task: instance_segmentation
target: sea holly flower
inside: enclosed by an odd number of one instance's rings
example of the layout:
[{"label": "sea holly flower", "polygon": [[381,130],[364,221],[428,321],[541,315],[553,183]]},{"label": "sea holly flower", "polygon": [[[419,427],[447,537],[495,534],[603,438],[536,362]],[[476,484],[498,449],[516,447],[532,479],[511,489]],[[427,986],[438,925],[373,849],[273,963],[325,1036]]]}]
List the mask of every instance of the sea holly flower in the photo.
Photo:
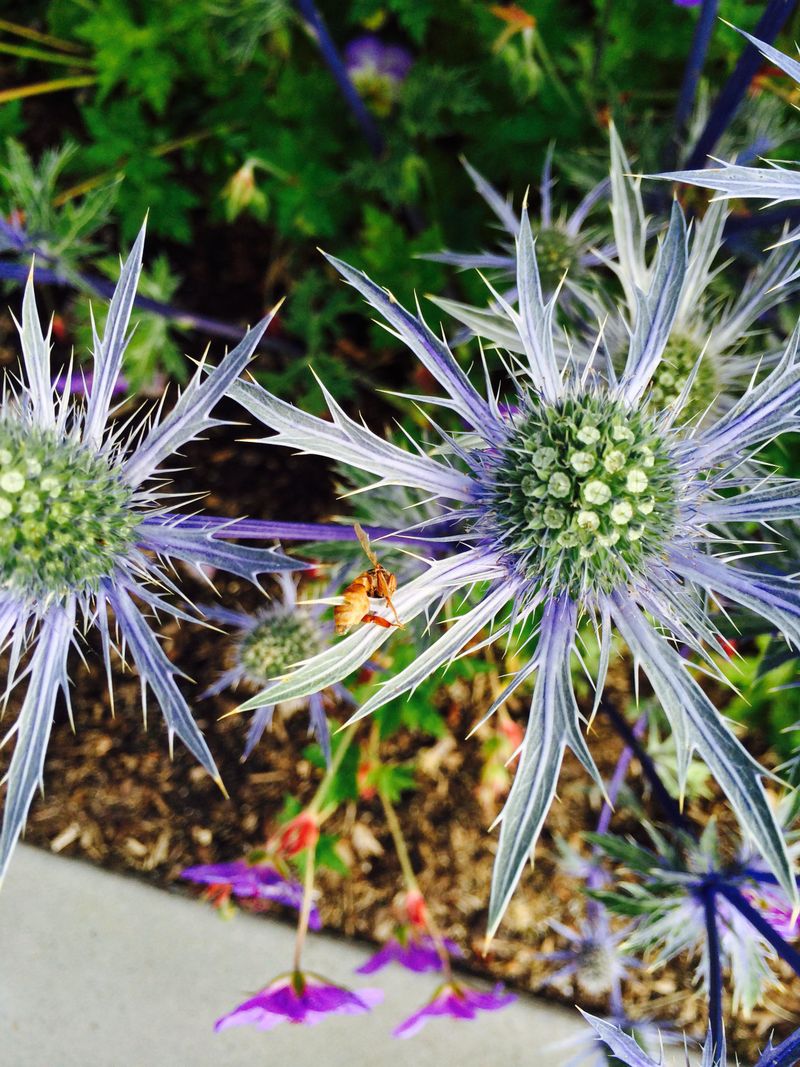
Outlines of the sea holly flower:
[{"label": "sea holly flower", "polygon": [[577,930],[573,930],[559,922],[551,921],[549,926],[568,942],[567,948],[539,955],[543,961],[557,964],[557,970],[546,978],[543,985],[561,986],[570,977],[582,991],[589,996],[598,997],[618,992],[620,984],[639,963],[635,958],[620,951],[620,946],[629,933],[628,928],[612,931],[606,913],[599,908],[581,922]]},{"label": "sea holly flower", "polygon": [[432,1017],[446,1017],[457,1020],[473,1020],[482,1012],[500,1010],[515,1002],[517,998],[514,994],[506,993],[501,983],[497,984],[491,991],[483,992],[465,986],[461,983],[452,980],[439,987],[429,1002],[422,1008],[410,1016],[393,1030],[393,1036],[400,1038],[410,1038],[420,1031]]},{"label": "sea holly flower", "polygon": [[408,50],[398,45],[388,45],[374,34],[365,34],[351,41],[345,48],[344,57],[346,70],[354,86],[374,112],[381,117],[388,116],[399,97],[401,88],[413,65],[413,57]]},{"label": "sea holly flower", "polygon": [[[749,354],[744,347],[765,314],[785,300],[790,279],[796,289],[800,278],[794,276],[800,257],[796,246],[781,244],[759,263],[736,296],[721,306],[711,287],[719,272],[718,257],[724,241],[724,232],[729,213],[723,202],[711,203],[702,219],[694,219],[686,266],[686,277],[671,324],[668,340],[648,388],[653,410],[662,410],[677,403],[690,376],[694,377],[688,400],[682,404],[681,420],[701,419],[731,407],[757,373],[778,361],[780,350],[765,350],[762,342],[755,354]],[[632,167],[613,124],[611,128],[611,209],[618,256],[606,264],[619,278],[627,308],[621,316],[598,300],[596,315],[605,319],[604,340],[613,355],[624,353],[637,315],[640,292],[650,289],[653,268],[646,259],[647,221],[641,190],[641,179],[631,176]]]},{"label": "sea holly flower", "polygon": [[351,991],[305,972],[296,971],[291,974],[279,977],[253,997],[245,1001],[216,1021],[214,1028],[216,1032],[240,1025],[252,1025],[261,1030],[270,1030],[284,1022],[311,1026],[316,1025],[331,1015],[358,1015],[367,1013],[383,1000],[383,991],[371,988]]},{"label": "sea holly flower", "polygon": [[[224,887],[227,891],[226,896],[234,896],[241,899],[277,903],[300,912],[303,898],[303,887],[300,883],[285,876],[277,867],[261,854],[256,853],[253,857],[232,862],[193,866],[181,871],[180,878],[209,887],[214,897],[219,897],[218,891]],[[309,925],[312,930],[318,930],[322,927],[318,910],[313,904],[310,910]]]},{"label": "sea holly flower", "polygon": [[[69,380],[60,393],[51,384],[49,335],[43,336],[30,275],[25,292],[20,330],[25,381],[17,385],[7,378],[0,407],[0,642],[9,652],[7,692],[25,677],[29,684],[17,719],[9,734],[17,739],[7,775],[8,787],[0,844],[0,877],[4,873],[41,776],[58,693],[69,703],[67,656],[78,635],[91,625],[98,628],[110,686],[111,647],[125,647],[141,677],[143,703],[150,687],[167,722],[170,747],[176,734],[214,779],[220,779],[215,762],[175,681],[181,672],[167,657],[138,604],[192,622],[195,616],[169,603],[162,591],[181,592],[160,562],[178,560],[221,568],[257,584],[260,573],[304,567],[277,552],[224,543],[224,528],[209,532],[184,527],[172,494],[164,492],[165,461],[184,445],[218,423],[210,412],[247,365],[270,320],[264,320],[215,368],[200,367],[168,415],[147,420],[126,437],[124,427],[106,426],[125,351],[127,330],[142,261],[143,229],[122,271],[101,338],[95,332],[92,388],[85,397],[72,397]],[[114,614],[119,640],[113,639],[108,620],[109,608]],[[20,670],[23,654],[30,649],[29,662]]]},{"label": "sea holly flower", "polygon": [[[569,295],[584,295],[589,268],[614,258],[615,244],[602,240],[602,230],[588,223],[592,212],[609,194],[609,180],[602,181],[585,195],[571,214],[556,211],[552,190],[552,150],[545,158],[540,187],[540,216],[534,227],[538,268],[543,292],[550,295],[565,280]],[[520,217],[506,198],[465,160],[464,165],[476,189],[499,221],[503,234],[499,248],[495,252],[471,253],[447,251],[425,254],[422,258],[453,265],[461,269],[475,268],[493,273],[500,279],[514,281],[516,274],[516,244],[520,230]],[[431,297],[434,303],[472,331],[513,351],[521,351],[521,342],[503,307],[503,300],[515,303],[517,288],[513,287],[486,309],[443,298]]]},{"label": "sea holly flower", "polygon": [[[781,887],[758,879],[773,879],[761,859],[745,849],[735,863],[724,865],[720,858],[716,824],[710,822],[697,842],[683,832],[672,846],[653,828],[645,825],[654,842],[653,850],[607,835],[593,835],[594,842],[611,857],[619,857],[629,871],[639,874],[639,881],[626,880],[624,892],[604,889],[600,898],[612,910],[638,915],[626,935],[625,950],[646,951],[651,965],[662,965],[680,955],[690,954],[699,958],[695,983],[702,990],[709,988],[711,969],[709,948],[707,900],[713,893],[719,959],[730,974],[733,1011],[748,1016],[779,979],[772,966],[776,954],[766,931],[758,930],[727,893],[728,888],[740,893],[769,921],[770,911],[747,894],[774,893],[790,914],[789,897]],[[796,845],[787,849],[792,860],[796,855]],[[787,809],[779,807],[779,820]]]},{"label": "sea holly flower", "polygon": [[449,956],[463,956],[459,946],[449,939],[443,937],[440,948],[433,937],[410,926],[405,925],[397,928],[394,935],[365,963],[356,969],[359,974],[371,974],[394,962],[415,973],[436,972],[443,970],[442,947]]},{"label": "sea holly flower", "polygon": [[[713,159],[719,165],[700,169],[669,172],[652,176],[672,181],[683,182],[712,190],[718,194],[717,199],[761,199],[769,202],[767,206],[800,199],[800,171],[792,169],[770,160],[762,160],[768,164],[768,168],[759,168]],[[738,31],[772,63],[800,85],[800,63],[768,44],[743,31]]]},{"label": "sea holly flower", "polygon": [[[447,393],[445,399],[414,398],[443,405],[465,425],[463,434],[436,428],[442,443],[430,451],[397,448],[349,417],[325,389],[331,420],[312,417],[250,382],[236,382],[231,394],[273,433],[266,442],[345,463],[372,473],[378,482],[405,484],[448,509],[450,532],[430,539],[437,549],[449,544],[449,553],[430,552],[428,569],[393,593],[393,606],[404,625],[425,614],[433,637],[413,662],[381,685],[352,718],[360,718],[406,693],[454,658],[484,629],[492,629],[485,642],[506,637],[522,623],[533,623],[539,641],[486,714],[491,715],[524,680],[535,677],[533,699],[516,775],[502,818],[490,905],[490,929],[496,930],[546,817],[567,745],[601,784],[583,734],[569,666],[581,619],[595,627],[599,644],[597,695],[602,694],[615,626],[650,681],[678,742],[678,780],[683,783],[693,750],[704,759],[791,900],[798,898],[786,845],[761,783],[763,770],[735,737],[692,674],[681,647],[701,657],[703,669],[724,677],[711,654],[722,646],[704,606],[707,593],[761,614],[793,644],[800,644],[800,596],[795,581],[724,556],[719,528],[791,518],[800,512],[799,483],[758,469],[754,456],[763,443],[800,426],[796,411],[800,385],[800,330],[794,334],[778,365],[722,415],[698,428],[679,421],[694,380],[694,370],[677,402],[664,411],[654,410],[647,390],[663,358],[675,316],[687,283],[686,229],[679,205],[675,204],[632,329],[625,367],[618,376],[606,360],[602,375],[591,363],[578,376],[558,367],[554,337],[555,300],[543,296],[531,226],[523,213],[517,251],[518,310],[511,313],[527,357],[508,363],[506,383],[479,393],[441,339],[366,276],[337,260],[330,261],[386,320],[389,330],[404,341]],[[395,631],[369,622],[242,705],[242,710],[306,695],[345,678],[370,658]],[[459,593],[475,592],[450,613],[450,627],[437,635],[432,623],[445,601]],[[374,601],[374,611],[391,624],[389,607]],[[404,531],[404,516],[398,513],[396,532]],[[425,526],[415,529],[423,550]]]},{"label": "sea holly flower", "polygon": [[[262,691],[271,678],[285,674],[291,667],[319,652],[329,644],[332,630],[321,622],[320,616],[326,605],[318,603],[306,608],[298,599],[296,580],[286,573],[277,576],[282,599],[273,599],[268,606],[251,615],[218,607],[203,608],[205,615],[212,621],[235,627],[237,631],[233,647],[233,663],[203,695],[207,697],[243,685],[252,691]],[[325,711],[326,693],[320,692],[310,695],[306,701],[311,731],[315,736],[328,763],[330,759],[330,732]],[[275,704],[267,704],[255,710],[249,727],[242,759],[247,759],[272,721],[275,710]],[[329,689],[331,698],[353,705],[353,698],[343,686],[337,683]]]}]

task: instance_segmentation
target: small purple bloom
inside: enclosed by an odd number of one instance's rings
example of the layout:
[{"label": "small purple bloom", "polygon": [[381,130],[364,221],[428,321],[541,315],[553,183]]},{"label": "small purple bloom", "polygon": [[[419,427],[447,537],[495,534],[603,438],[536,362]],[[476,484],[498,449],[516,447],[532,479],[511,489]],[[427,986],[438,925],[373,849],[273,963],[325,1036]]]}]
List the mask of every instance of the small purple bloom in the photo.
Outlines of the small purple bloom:
[{"label": "small purple bloom", "polygon": [[[250,864],[242,859],[234,862],[195,866],[182,871],[180,877],[201,884],[211,886],[227,886],[231,894],[239,898],[263,900],[283,905],[300,911],[302,906],[303,889],[300,883],[287,879],[272,864]],[[308,926],[313,930],[321,929],[321,921],[317,907],[312,905]]]},{"label": "small purple bloom", "polygon": [[762,913],[767,921],[784,940],[795,940],[800,934],[800,918],[794,914],[794,910],[786,895],[780,887],[771,885],[767,883],[759,883],[756,887],[744,886],[741,891],[743,896],[757,909]]},{"label": "small purple bloom", "polygon": [[[418,934],[402,929],[397,936],[390,939],[365,963],[356,970],[359,974],[372,974],[393,962],[398,963],[407,969],[416,973],[423,973],[442,970],[443,962],[434,939],[426,934]],[[458,945],[445,937],[442,941],[445,950],[452,956],[459,956],[463,955]]]},{"label": "small purple bloom", "polygon": [[506,993],[502,984],[497,984],[491,992],[482,992],[462,986],[453,981],[442,985],[427,1004],[394,1029],[393,1036],[400,1038],[408,1038],[419,1032],[431,1017],[438,1016],[446,1016],[459,1020],[470,1020],[475,1018],[479,1012],[501,1010],[518,999],[514,994]]},{"label": "small purple bloom", "polygon": [[351,41],[345,49],[345,62],[348,75],[361,96],[366,99],[376,113],[386,116],[398,97],[400,87],[406,78],[413,64],[413,56],[404,48],[397,45],[387,45],[376,36],[368,34]]},{"label": "small purple bloom", "polygon": [[354,992],[318,979],[312,979],[299,971],[279,978],[256,995],[217,1020],[214,1026],[216,1032],[238,1025],[252,1025],[261,1030],[270,1030],[285,1021],[295,1024],[316,1025],[328,1015],[342,1014],[355,1015],[367,1013],[384,999],[380,989],[367,988]]}]

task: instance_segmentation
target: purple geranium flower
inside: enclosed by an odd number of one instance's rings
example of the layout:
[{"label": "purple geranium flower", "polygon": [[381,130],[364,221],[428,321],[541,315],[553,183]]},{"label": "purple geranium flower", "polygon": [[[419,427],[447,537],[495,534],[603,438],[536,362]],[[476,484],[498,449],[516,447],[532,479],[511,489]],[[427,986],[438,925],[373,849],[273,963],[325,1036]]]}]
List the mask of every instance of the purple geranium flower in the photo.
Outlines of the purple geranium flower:
[{"label": "purple geranium flower", "polygon": [[359,93],[379,116],[388,114],[399,95],[399,91],[413,64],[413,56],[402,46],[385,44],[376,35],[366,34],[350,42],[345,49],[345,63],[348,75]]},{"label": "purple geranium flower", "polygon": [[[420,934],[403,927],[398,931],[397,936],[390,939],[356,971],[361,974],[371,974],[394,962],[416,973],[422,973],[443,970],[443,960],[434,938],[426,934]],[[442,944],[449,955],[462,956],[461,948],[454,942],[444,937]]]},{"label": "purple geranium flower", "polygon": [[[194,866],[182,871],[180,877],[201,884],[211,886],[227,886],[231,894],[239,898],[271,901],[301,911],[304,890],[300,883],[286,878],[270,863],[249,864],[245,859],[232,862]],[[312,905],[309,917],[309,927],[315,931],[321,929],[321,920],[316,906]]]},{"label": "purple geranium flower", "polygon": [[429,1019],[435,1016],[446,1016],[459,1020],[470,1020],[475,1018],[479,1012],[499,1010],[508,1006],[518,999],[515,995],[504,991],[502,984],[497,984],[491,992],[482,992],[462,986],[458,983],[451,981],[439,987],[431,1000],[421,1009],[410,1016],[393,1031],[393,1036],[400,1038],[408,1038],[419,1032]]},{"label": "purple geranium flower", "polygon": [[328,1015],[341,1014],[355,1015],[367,1013],[384,999],[380,989],[367,988],[354,992],[297,971],[287,976],[281,976],[255,996],[244,1002],[216,1021],[214,1028],[217,1032],[234,1026],[253,1025],[262,1030],[270,1030],[285,1021],[295,1024],[316,1025]]}]

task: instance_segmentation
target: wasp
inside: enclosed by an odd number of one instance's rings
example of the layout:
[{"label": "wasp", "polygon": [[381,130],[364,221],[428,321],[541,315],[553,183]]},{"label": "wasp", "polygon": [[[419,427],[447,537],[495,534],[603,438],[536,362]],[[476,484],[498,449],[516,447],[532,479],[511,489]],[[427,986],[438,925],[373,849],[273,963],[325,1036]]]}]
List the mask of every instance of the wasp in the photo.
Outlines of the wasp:
[{"label": "wasp", "polygon": [[[340,635],[345,634],[360,622],[371,623],[387,628],[394,626],[403,627],[391,598],[397,588],[397,577],[381,565],[371,548],[368,536],[357,522],[354,527],[358,540],[373,567],[355,578],[343,593],[343,602],[334,608],[335,634]],[[382,598],[395,616],[394,622],[371,612],[370,598]]]}]

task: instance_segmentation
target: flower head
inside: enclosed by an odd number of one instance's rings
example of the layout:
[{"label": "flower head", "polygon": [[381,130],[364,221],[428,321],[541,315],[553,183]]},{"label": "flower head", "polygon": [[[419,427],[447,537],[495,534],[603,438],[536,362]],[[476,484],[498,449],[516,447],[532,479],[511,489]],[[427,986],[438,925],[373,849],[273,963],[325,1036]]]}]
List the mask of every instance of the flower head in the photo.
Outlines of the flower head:
[{"label": "flower head", "polygon": [[[411,971],[418,973],[443,970],[442,954],[434,937],[408,926],[400,926],[391,938],[365,963],[356,970],[359,974],[371,974],[394,962]],[[442,942],[443,947],[449,955],[461,957],[462,953],[458,945],[446,937]]]},{"label": "flower head", "polygon": [[[615,245],[602,239],[602,231],[588,222],[593,210],[606,199],[610,186],[608,179],[599,183],[585,195],[571,214],[556,212],[553,197],[552,152],[547,152],[540,187],[540,216],[534,227],[537,260],[542,290],[549,295],[566,280],[568,296],[583,295],[590,269],[615,257]],[[516,258],[515,244],[520,234],[520,217],[506,198],[465,160],[464,165],[476,189],[499,221],[503,234],[501,246],[493,252],[469,253],[447,251],[426,254],[423,258],[454,265],[462,269],[475,268],[491,272],[502,280],[515,280]],[[485,309],[442,298],[433,298],[435,303],[472,331],[514,351],[521,350],[518,336],[504,309],[504,300],[513,301],[514,289]]]},{"label": "flower head", "polygon": [[[693,220],[686,265],[686,281],[680,293],[666,344],[649,384],[650,407],[657,412],[679,404],[681,421],[702,420],[731,408],[757,373],[778,361],[781,352],[776,342],[764,343],[763,317],[787,298],[787,290],[800,286],[800,277],[795,277],[800,255],[796,245],[780,242],[754,269],[735,297],[721,304],[712,286],[720,270],[716,262],[723,245],[729,212],[722,201],[711,203],[702,219]],[[624,251],[609,266],[618,276],[624,296],[624,310],[621,316],[612,308],[605,308],[608,319],[603,337],[613,355],[624,358],[630,331],[637,314],[639,293],[651,284],[651,268],[646,261],[647,221],[641,190],[641,179],[630,177],[632,167],[613,124],[611,128],[611,204],[616,245]],[[757,335],[760,342],[753,353],[746,346]],[[691,377],[693,383],[684,401],[681,397]]]},{"label": "flower head", "polygon": [[[189,881],[217,889],[225,886],[230,894],[244,900],[266,901],[284,905],[299,912],[302,906],[303,888],[301,884],[288,878],[273,864],[258,856],[252,862],[248,859],[231,862],[193,866],[182,871],[180,877]],[[316,930],[321,929],[321,921],[316,906],[312,906],[309,919],[310,928]]]},{"label": "flower head", "polygon": [[367,34],[353,40],[346,46],[344,56],[347,72],[359,93],[379,116],[387,116],[399,97],[399,92],[413,65],[413,58],[410,52],[401,46],[387,44],[374,34]]},{"label": "flower head", "polygon": [[518,1000],[514,994],[506,993],[502,985],[498,983],[491,991],[483,992],[466,987],[455,981],[450,981],[439,988],[429,1002],[394,1029],[393,1036],[400,1038],[408,1038],[418,1033],[431,1018],[444,1016],[457,1020],[471,1020],[477,1017],[480,1012],[501,1010]]},{"label": "flower head", "polygon": [[[762,615],[794,645],[800,645],[800,592],[791,577],[726,557],[723,537],[739,523],[771,522],[800,513],[799,484],[759,468],[754,456],[763,443],[800,426],[796,412],[800,386],[800,330],[793,336],[778,364],[724,413],[699,427],[678,418],[691,390],[691,376],[676,403],[659,412],[648,395],[687,285],[691,285],[684,217],[677,203],[640,297],[621,373],[602,358],[602,336],[580,374],[558,364],[555,339],[555,298],[544,298],[531,226],[523,213],[517,247],[518,310],[508,309],[525,356],[507,362],[507,381],[481,395],[438,335],[364,275],[338,260],[330,260],[416,354],[447,394],[437,402],[464,424],[458,433],[437,427],[442,443],[430,450],[395,447],[349,417],[326,390],[331,421],[309,416],[252,383],[238,382],[232,392],[247,410],[274,432],[268,443],[329,457],[439,499],[449,518],[449,532],[438,535],[425,572],[399,588],[391,599],[405,625],[420,614],[434,620],[445,601],[463,591],[462,607],[411,664],[383,683],[355,714],[360,718],[410,690],[460,653],[487,626],[497,640],[527,621],[538,636],[520,669],[486,712],[491,715],[524,680],[537,677],[516,776],[502,818],[490,907],[490,927],[496,929],[546,817],[567,745],[599,783],[599,776],[584,737],[570,669],[580,619],[589,620],[599,644],[597,695],[602,694],[615,626],[648,678],[677,738],[679,782],[683,783],[693,750],[703,758],[792,901],[797,895],[785,842],[761,784],[762,769],[738,741],[693,676],[680,645],[699,656],[704,669],[725,680],[712,654],[723,649],[706,606],[708,593]],[[242,709],[301,696],[340,680],[371,657],[395,631],[369,622],[246,702]],[[398,513],[396,530],[409,533]],[[416,530],[424,551],[425,527]]]},{"label": "flower head", "polygon": [[364,1014],[383,1001],[383,992],[378,989],[366,988],[354,992],[311,975],[297,971],[289,975],[281,976],[260,992],[217,1020],[214,1027],[217,1032],[239,1025],[252,1025],[261,1030],[271,1030],[283,1022],[313,1026],[324,1020],[327,1016],[340,1014],[351,1015]]},{"label": "flower head", "polygon": [[[167,721],[170,745],[176,733],[211,775],[219,777],[214,760],[177,685],[178,670],[166,656],[137,603],[191,622],[196,617],[172,605],[163,592],[180,592],[160,561],[179,560],[222,568],[256,583],[261,572],[303,568],[280,553],[224,543],[224,527],[213,532],[183,526],[172,495],[164,492],[164,460],[217,422],[210,413],[248,363],[269,321],[265,320],[213,369],[201,366],[167,416],[146,421],[126,438],[123,428],[106,426],[126,347],[128,325],[141,266],[144,235],[142,230],[123,269],[110,306],[102,339],[95,331],[92,385],[86,396],[72,396],[69,375],[60,393],[51,384],[49,335],[42,334],[31,275],[23,299],[21,334],[25,381],[17,387],[7,379],[0,404],[0,643],[10,651],[7,691],[27,677],[27,689],[12,735],[16,735],[0,842],[0,877],[4,872],[41,776],[58,692],[68,700],[67,655],[79,632],[97,626],[109,679],[111,647],[124,647],[141,675],[143,699],[149,686]],[[115,617],[118,637],[112,638],[108,621],[109,608]],[[30,648],[30,661],[20,673],[21,656]]]},{"label": "flower head", "polygon": [[[286,673],[298,663],[322,651],[329,643],[332,630],[321,623],[320,614],[325,606],[318,604],[305,609],[297,596],[297,583],[289,574],[277,575],[282,599],[274,599],[269,606],[252,615],[215,607],[206,608],[205,613],[209,619],[235,628],[237,632],[233,645],[233,665],[202,695],[210,696],[241,685],[253,691],[261,691],[271,679]],[[308,708],[311,732],[315,735],[326,759],[330,761],[330,732],[325,711],[325,693],[312,694],[303,702]],[[266,704],[255,710],[248,732],[242,759],[247,759],[272,721],[275,710],[275,704]],[[336,684],[330,690],[331,696],[352,705],[354,699],[342,685]]]},{"label": "flower head", "polygon": [[595,915],[584,920],[577,930],[572,930],[560,923],[551,922],[551,927],[568,942],[568,948],[541,955],[543,960],[557,964],[557,970],[545,980],[545,985],[558,985],[568,978],[573,978],[577,986],[588,996],[597,997],[607,995],[619,987],[620,982],[626,978],[630,970],[638,966],[638,961],[620,951],[619,947],[627,935],[628,930],[611,931],[605,912],[600,911]]}]

